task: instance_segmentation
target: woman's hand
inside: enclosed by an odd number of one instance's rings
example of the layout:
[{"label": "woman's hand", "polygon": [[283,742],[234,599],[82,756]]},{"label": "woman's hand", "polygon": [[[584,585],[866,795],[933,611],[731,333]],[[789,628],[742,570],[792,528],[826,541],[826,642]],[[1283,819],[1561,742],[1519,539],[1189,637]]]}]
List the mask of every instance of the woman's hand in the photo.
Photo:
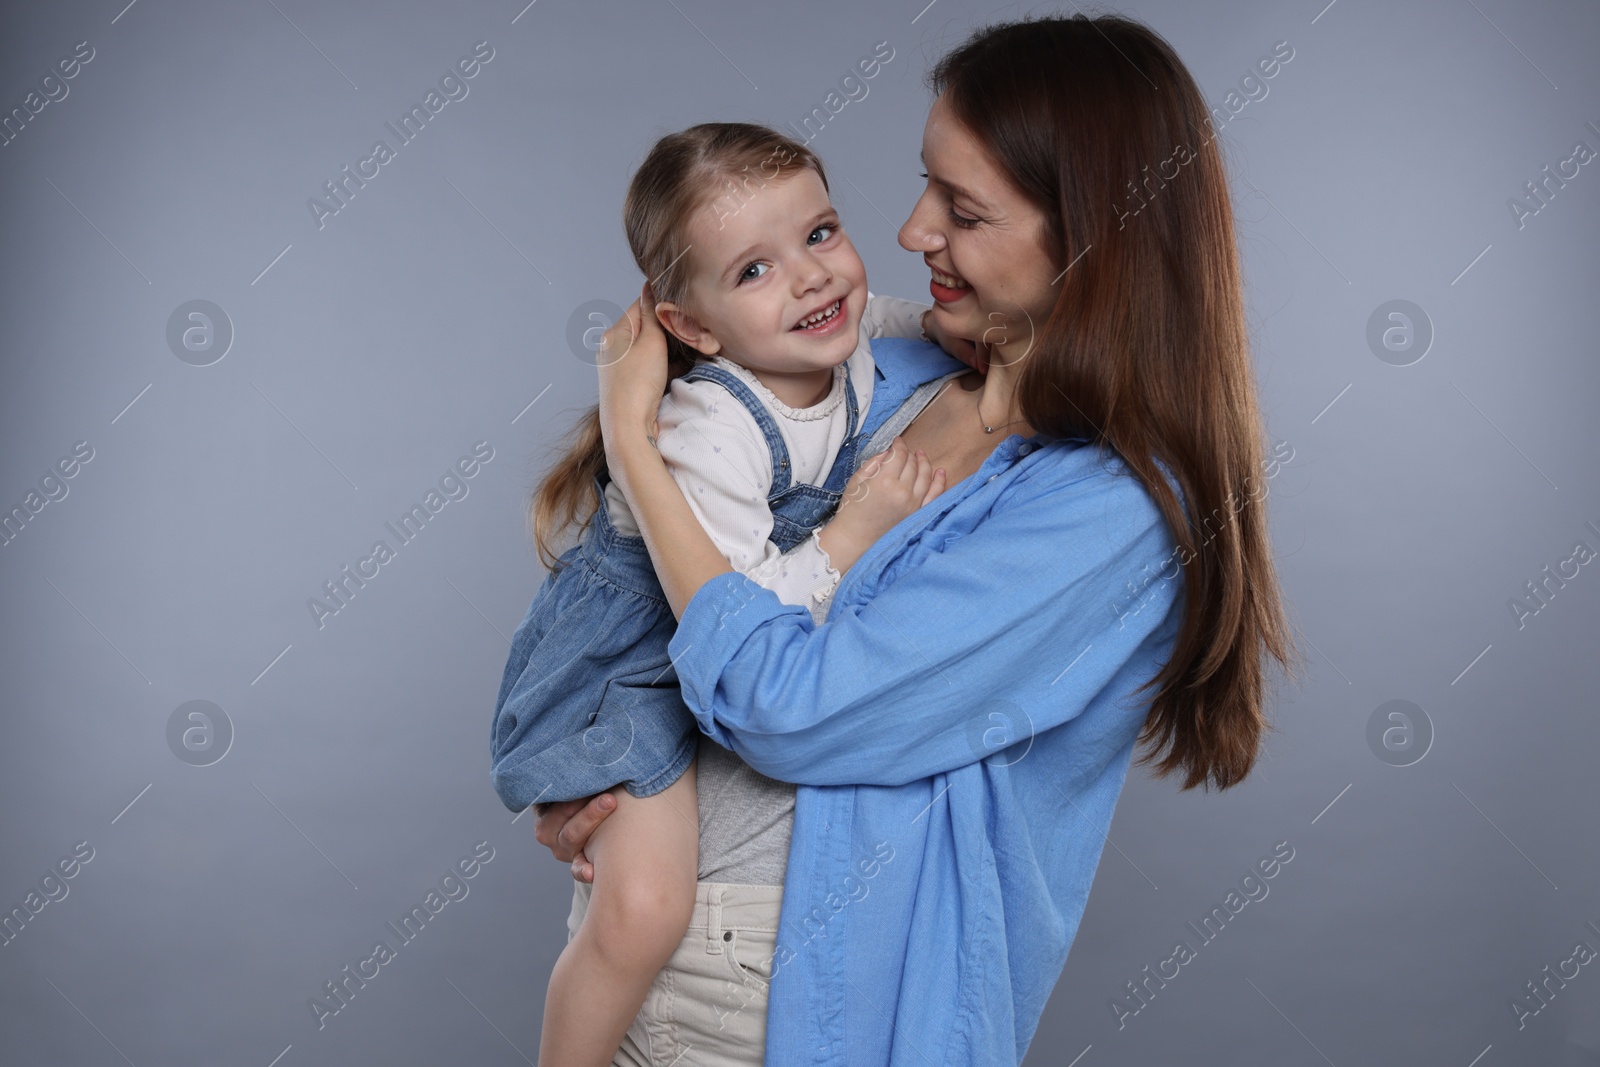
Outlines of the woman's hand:
[{"label": "woman's hand", "polygon": [[982,373],[987,373],[988,365],[988,346],[975,343],[969,339],[955,337],[939,326],[931,308],[922,315],[921,322],[924,335],[931,341],[939,345],[943,350]]},{"label": "woman's hand", "polygon": [[550,849],[558,861],[569,862],[574,880],[593,883],[593,868],[584,852],[584,847],[594,830],[616,807],[616,799],[608,792],[602,792],[589,798],[533,805],[537,817],[535,825],[536,840]]},{"label": "woman's hand", "polygon": [[[646,281],[640,296],[605,333],[598,356],[600,420],[609,460],[618,457],[617,449],[632,447],[643,441],[653,446],[657,433],[657,414],[668,382],[666,336],[656,317],[653,291]],[[614,476],[618,464],[611,464]]]}]

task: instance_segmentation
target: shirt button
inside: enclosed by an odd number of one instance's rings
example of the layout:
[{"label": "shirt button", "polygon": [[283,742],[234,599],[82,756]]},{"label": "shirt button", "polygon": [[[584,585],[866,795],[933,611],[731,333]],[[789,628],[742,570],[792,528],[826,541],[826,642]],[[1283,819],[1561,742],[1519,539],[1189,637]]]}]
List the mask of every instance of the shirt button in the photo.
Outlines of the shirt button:
[{"label": "shirt button", "polygon": [[995,474],[997,475],[991,475],[989,479],[987,479],[988,482],[992,482],[999,475]]}]

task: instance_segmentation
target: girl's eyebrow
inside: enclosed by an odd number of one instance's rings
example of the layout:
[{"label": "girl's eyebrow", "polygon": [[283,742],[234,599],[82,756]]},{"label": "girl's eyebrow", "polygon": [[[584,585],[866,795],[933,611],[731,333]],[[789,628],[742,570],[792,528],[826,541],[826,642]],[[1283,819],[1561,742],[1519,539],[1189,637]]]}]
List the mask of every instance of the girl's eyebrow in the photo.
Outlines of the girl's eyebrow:
[{"label": "girl's eyebrow", "polygon": [[[722,275],[724,281],[735,271],[747,263],[762,247],[761,242],[758,241],[731,258]],[[831,216],[838,215],[832,204],[815,214],[806,225],[807,232],[815,228],[820,221]]]},{"label": "girl's eyebrow", "polygon": [[[981,210],[988,210],[991,206],[985,200],[966,188],[935,175],[930,170],[928,176],[929,181],[971,202]],[[922,161],[925,168],[927,167],[925,156],[919,153],[919,157]]]}]

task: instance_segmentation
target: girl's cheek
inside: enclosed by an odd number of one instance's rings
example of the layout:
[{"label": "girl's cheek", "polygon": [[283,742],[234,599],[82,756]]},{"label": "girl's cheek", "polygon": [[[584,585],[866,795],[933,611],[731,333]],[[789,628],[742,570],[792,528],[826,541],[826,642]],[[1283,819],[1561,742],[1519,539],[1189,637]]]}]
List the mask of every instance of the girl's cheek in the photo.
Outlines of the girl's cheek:
[{"label": "girl's cheek", "polygon": [[835,258],[837,272],[847,276],[859,278],[865,276],[865,265],[855,248],[846,239],[841,245],[838,254]]}]

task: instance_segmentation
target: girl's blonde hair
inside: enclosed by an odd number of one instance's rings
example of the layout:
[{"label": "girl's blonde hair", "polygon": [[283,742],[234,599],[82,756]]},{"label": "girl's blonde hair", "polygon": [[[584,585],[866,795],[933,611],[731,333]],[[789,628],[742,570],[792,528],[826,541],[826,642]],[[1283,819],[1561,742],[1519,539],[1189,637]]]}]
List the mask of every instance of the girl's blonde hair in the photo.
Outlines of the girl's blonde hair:
[{"label": "girl's blonde hair", "polygon": [[[658,139],[631,179],[623,209],[624,229],[637,266],[650,281],[657,300],[684,306],[691,275],[687,233],[693,212],[705,208],[721,224],[767,184],[809,168],[828,187],[821,159],[800,143],[766,126],[744,123],[704,123]],[[554,572],[560,566],[555,537],[578,524],[580,536],[600,504],[593,482],[606,466],[597,405],[584,413],[562,443],[562,455],[533,490],[528,513],[541,561]],[[667,337],[669,382],[692,368],[698,353],[669,333]]]}]

